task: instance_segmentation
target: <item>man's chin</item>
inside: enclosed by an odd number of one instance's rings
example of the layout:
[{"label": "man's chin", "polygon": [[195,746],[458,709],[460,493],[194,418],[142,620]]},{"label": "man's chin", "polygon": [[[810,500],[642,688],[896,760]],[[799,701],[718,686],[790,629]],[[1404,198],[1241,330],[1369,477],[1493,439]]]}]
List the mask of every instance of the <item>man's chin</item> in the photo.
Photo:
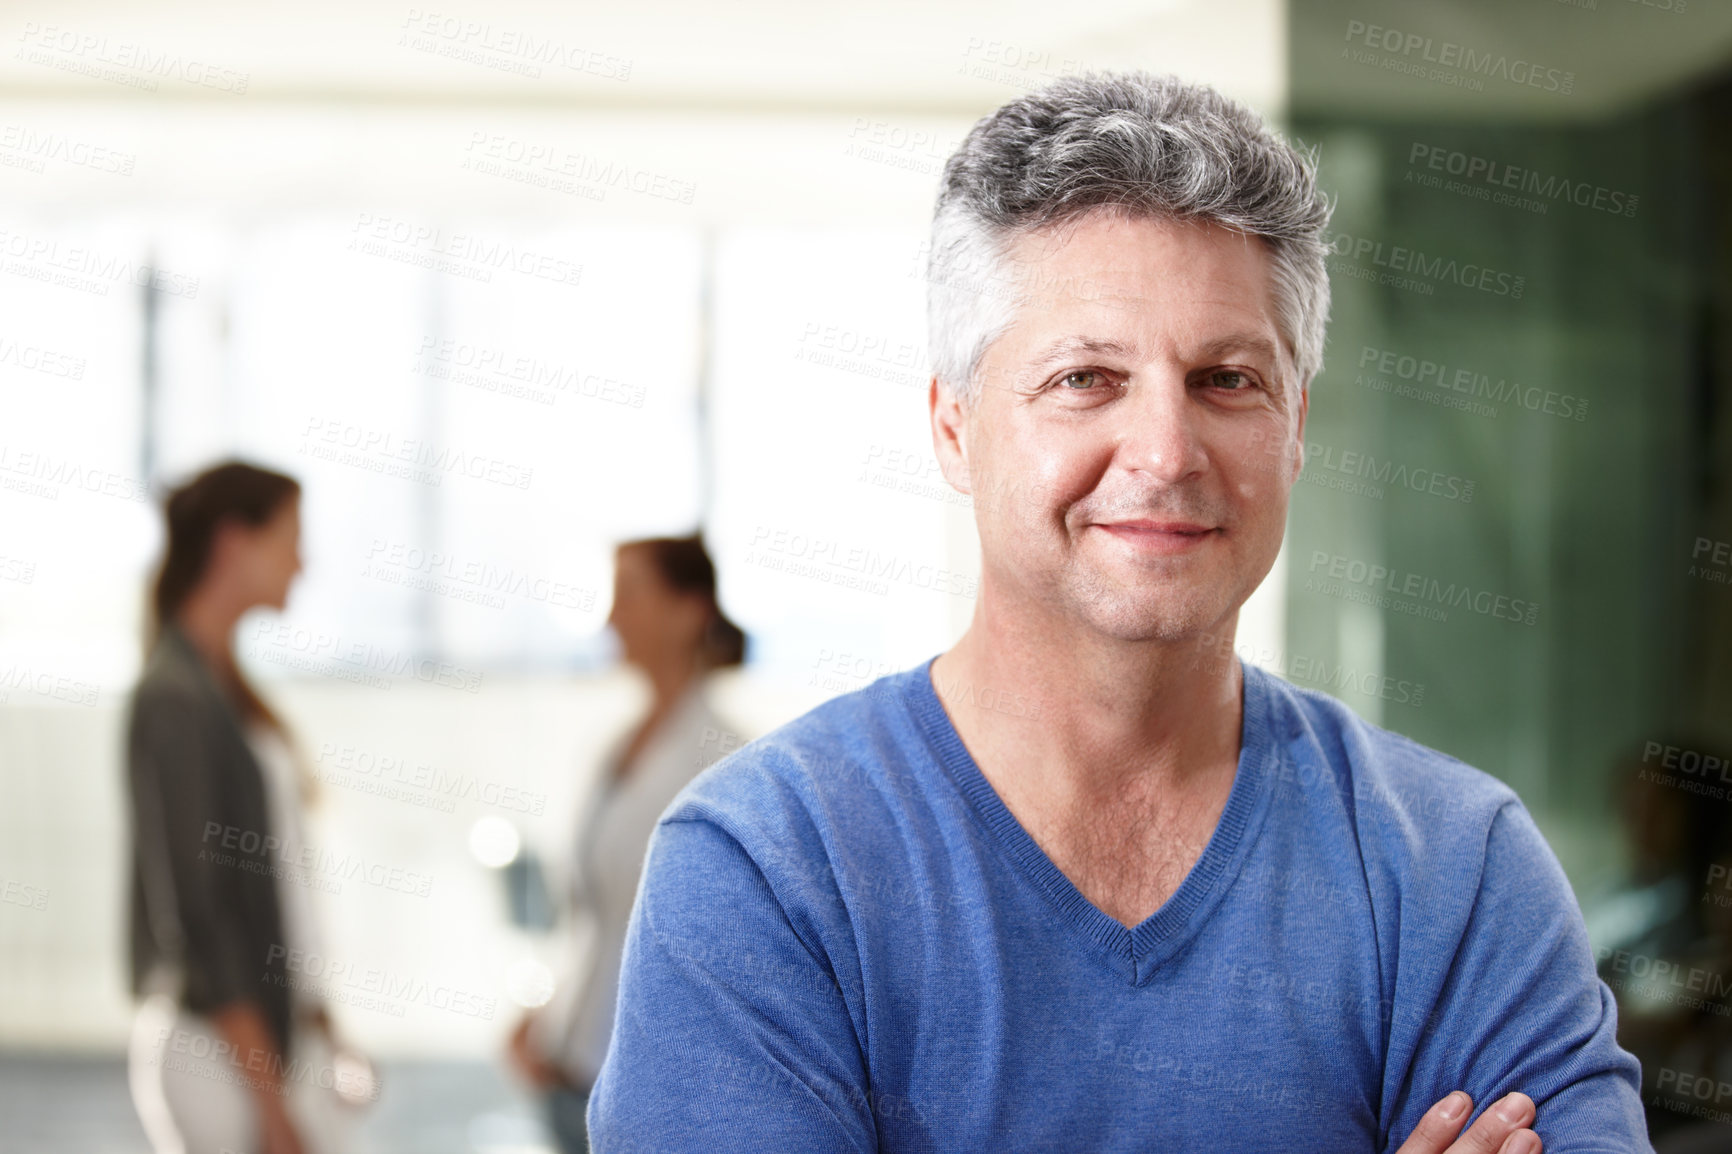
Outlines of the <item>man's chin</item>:
[{"label": "man's chin", "polygon": [[1230,609],[1212,598],[1151,597],[1145,590],[1134,595],[1094,599],[1083,607],[1083,616],[1088,626],[1104,636],[1129,643],[1177,644],[1212,635]]}]

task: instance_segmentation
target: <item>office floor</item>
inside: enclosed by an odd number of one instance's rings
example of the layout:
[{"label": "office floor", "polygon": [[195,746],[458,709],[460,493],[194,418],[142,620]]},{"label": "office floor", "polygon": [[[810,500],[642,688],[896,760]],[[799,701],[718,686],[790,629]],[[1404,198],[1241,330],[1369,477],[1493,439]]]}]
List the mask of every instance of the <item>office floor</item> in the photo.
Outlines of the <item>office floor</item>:
[{"label": "office floor", "polygon": [[[554,1154],[532,1102],[495,1067],[485,1063],[435,1062],[380,1063],[384,1094],[364,1124],[352,1154]],[[12,1052],[0,1054],[0,1154],[151,1154],[128,1095],[123,1057],[73,1057]]]}]

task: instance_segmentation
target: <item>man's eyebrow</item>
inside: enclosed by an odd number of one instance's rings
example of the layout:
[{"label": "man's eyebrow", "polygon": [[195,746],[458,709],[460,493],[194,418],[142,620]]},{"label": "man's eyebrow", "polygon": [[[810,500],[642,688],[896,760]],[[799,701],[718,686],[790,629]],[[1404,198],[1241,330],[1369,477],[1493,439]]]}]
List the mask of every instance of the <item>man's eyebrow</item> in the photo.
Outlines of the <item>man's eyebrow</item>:
[{"label": "man's eyebrow", "polygon": [[1234,352],[1245,352],[1272,362],[1279,361],[1279,351],[1276,343],[1263,334],[1246,332],[1226,335],[1207,342],[1195,350],[1194,359],[1200,361],[1213,361]]},{"label": "man's eyebrow", "polygon": [[[1125,357],[1133,355],[1132,346],[1114,339],[1082,336],[1060,338],[1026,366],[1029,371],[1037,372],[1080,354]],[[1265,334],[1253,332],[1227,334],[1209,341],[1197,348],[1191,358],[1198,361],[1213,361],[1235,352],[1248,353],[1271,362],[1279,360],[1278,345]]]},{"label": "man's eyebrow", "polygon": [[1032,370],[1039,370],[1063,361],[1080,353],[1122,357],[1130,355],[1131,347],[1114,339],[1086,337],[1066,337],[1057,341],[1027,366]]}]

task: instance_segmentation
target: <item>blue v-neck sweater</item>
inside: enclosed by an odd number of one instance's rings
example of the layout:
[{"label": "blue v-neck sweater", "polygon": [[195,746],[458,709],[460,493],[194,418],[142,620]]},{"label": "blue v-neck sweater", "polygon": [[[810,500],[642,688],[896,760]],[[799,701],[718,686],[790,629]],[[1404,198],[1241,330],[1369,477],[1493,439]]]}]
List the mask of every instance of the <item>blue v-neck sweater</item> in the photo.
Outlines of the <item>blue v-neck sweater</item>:
[{"label": "blue v-neck sweater", "polygon": [[1456,1088],[1470,1093],[1477,1113],[1513,1089],[1533,1097],[1546,1153],[1647,1151],[1637,1061],[1616,1044],[1613,995],[1597,977],[1579,909],[1559,865],[1515,793],[1486,774],[1359,719],[1337,702],[1245,665],[1241,760],[1217,829],[1177,892],[1133,931],[1092,906],[1023,829],[973,762],[934,692],[927,662],[828,703],[738,751],[694,780],[671,804],[654,833],[628,935],[615,1031],[588,1113],[598,1154],[749,1151],[1376,1151],[1398,1147],[1430,1106]]}]

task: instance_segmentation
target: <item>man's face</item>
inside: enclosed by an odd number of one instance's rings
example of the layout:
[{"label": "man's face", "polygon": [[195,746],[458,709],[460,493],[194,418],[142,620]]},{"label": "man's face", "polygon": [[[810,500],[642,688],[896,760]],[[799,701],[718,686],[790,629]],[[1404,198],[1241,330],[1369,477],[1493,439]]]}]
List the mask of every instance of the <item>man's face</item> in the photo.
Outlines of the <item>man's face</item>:
[{"label": "man's face", "polygon": [[1267,574],[1281,546],[1289,489],[1299,473],[1306,398],[1275,320],[1270,261],[1261,242],[1212,225],[1172,223],[1095,212],[1063,228],[1023,236],[1011,254],[1028,296],[1008,330],[988,348],[981,362],[979,398],[964,412],[939,389],[932,410],[939,457],[950,477],[973,494],[988,589],[1118,639],[1173,641],[1221,628]]}]

